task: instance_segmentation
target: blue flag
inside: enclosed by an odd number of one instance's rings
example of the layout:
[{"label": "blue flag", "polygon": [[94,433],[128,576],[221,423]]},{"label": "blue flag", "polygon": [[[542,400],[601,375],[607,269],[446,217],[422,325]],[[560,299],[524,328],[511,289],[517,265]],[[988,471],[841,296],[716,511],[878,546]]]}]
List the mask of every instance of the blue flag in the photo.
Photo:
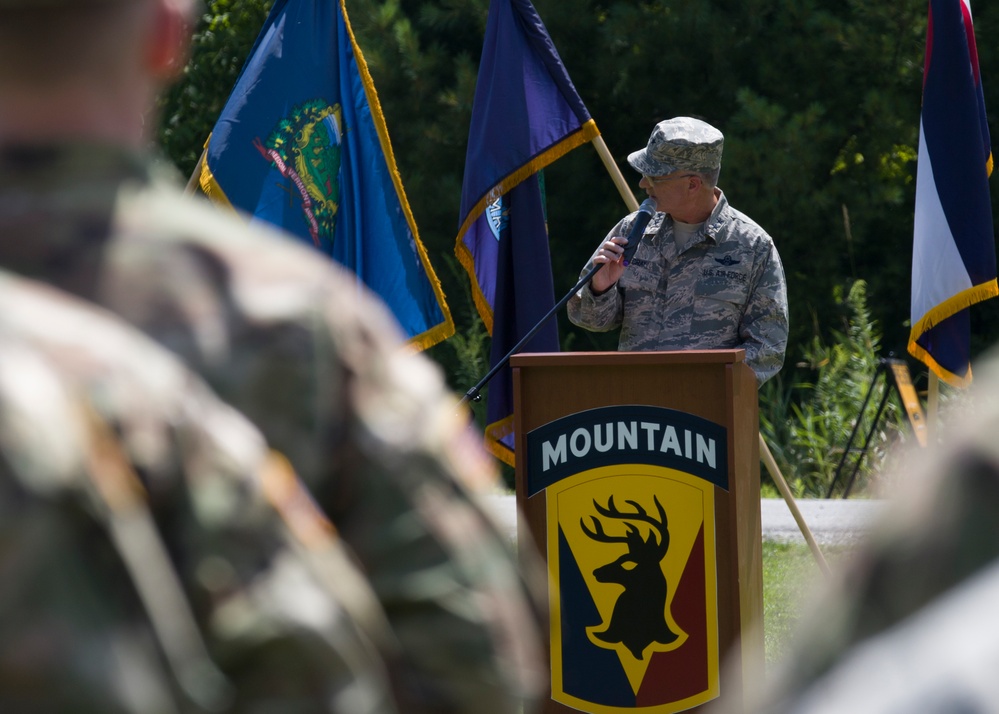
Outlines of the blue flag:
[{"label": "blue flag", "polygon": [[930,0],[928,22],[915,203],[909,351],[943,381],[958,387],[971,383],[970,350],[970,305],[998,295],[994,237],[988,180],[992,170],[992,154],[969,0]]},{"label": "blue flag", "polygon": [[275,225],[346,266],[388,305],[412,343],[424,349],[452,335],[455,329],[440,284],[430,264],[405,195],[373,83],[352,32],[341,0],[276,0],[209,139],[199,181],[208,197]]},{"label": "blue flag", "polygon": [[[455,252],[471,278],[476,307],[492,337],[491,366],[496,365],[555,305],[554,291],[541,182],[538,172],[561,156],[600,134],[578,95],[539,16],[528,0],[491,0],[472,113]],[[513,465],[513,404],[511,374],[506,367],[497,373],[489,386],[486,435],[491,452]],[[557,323],[553,317],[524,348],[528,352],[557,352],[559,348]]]}]

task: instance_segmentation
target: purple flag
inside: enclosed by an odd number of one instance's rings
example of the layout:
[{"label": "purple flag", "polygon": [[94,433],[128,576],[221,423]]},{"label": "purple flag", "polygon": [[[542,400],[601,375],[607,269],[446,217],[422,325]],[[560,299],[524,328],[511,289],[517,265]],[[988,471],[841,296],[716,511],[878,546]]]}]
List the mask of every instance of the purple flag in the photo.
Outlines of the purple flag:
[{"label": "purple flag", "polygon": [[[600,134],[578,95],[536,11],[528,0],[491,0],[472,113],[455,252],[471,278],[476,307],[492,337],[491,365],[495,365],[555,304],[542,190],[537,172],[561,156]],[[491,452],[513,465],[512,385],[508,368],[497,373],[489,387],[486,435]],[[557,323],[553,320],[533,338],[524,351],[559,351]]]},{"label": "purple flag", "polygon": [[967,0],[931,0],[927,36],[915,203],[911,298],[911,332],[908,350],[942,380],[957,387],[971,383],[969,306],[998,294],[994,238],[988,181],[992,168],[992,156],[970,7]]}]

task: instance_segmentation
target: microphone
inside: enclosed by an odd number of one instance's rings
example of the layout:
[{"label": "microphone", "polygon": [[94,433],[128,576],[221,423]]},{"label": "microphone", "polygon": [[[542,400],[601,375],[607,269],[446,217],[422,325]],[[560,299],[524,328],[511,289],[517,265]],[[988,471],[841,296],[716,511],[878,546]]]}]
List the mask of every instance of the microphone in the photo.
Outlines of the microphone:
[{"label": "microphone", "polygon": [[627,267],[630,263],[633,256],[636,251],[648,224],[656,212],[657,204],[655,199],[650,197],[643,201],[639,208],[628,236],[622,259],[622,264]]}]

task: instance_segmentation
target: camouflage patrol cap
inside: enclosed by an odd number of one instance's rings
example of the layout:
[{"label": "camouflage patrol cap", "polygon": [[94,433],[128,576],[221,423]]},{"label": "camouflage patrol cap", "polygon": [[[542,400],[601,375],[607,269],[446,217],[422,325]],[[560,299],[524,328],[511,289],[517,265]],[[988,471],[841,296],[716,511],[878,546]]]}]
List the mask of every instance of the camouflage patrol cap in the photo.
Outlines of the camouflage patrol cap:
[{"label": "camouflage patrol cap", "polygon": [[657,124],[653,131],[646,148],[632,153],[628,157],[628,162],[636,171],[649,176],[663,176],[679,171],[707,172],[720,169],[724,138],[720,131],[703,121],[688,117],[677,117]]}]

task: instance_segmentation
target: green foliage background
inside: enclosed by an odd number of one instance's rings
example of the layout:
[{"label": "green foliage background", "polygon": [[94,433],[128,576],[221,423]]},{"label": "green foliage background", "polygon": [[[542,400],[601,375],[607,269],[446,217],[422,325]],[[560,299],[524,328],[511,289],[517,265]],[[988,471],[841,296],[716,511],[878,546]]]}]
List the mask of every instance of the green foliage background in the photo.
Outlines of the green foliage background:
[{"label": "green foliage background", "polygon": [[[926,0],[880,3],[852,0],[534,0],[579,93],[637,195],[637,178],[625,162],[627,153],[643,146],[655,122],[675,115],[699,115],[727,135],[721,184],[732,204],[757,220],[775,238],[787,273],[792,326],[788,358],[781,382],[762,396],[789,411],[812,397],[794,392],[795,385],[819,383],[815,350],[852,339],[848,326],[858,306],[844,298],[858,279],[864,283],[864,315],[880,344],[871,364],[886,353],[906,354],[915,171],[927,9]],[[489,0],[346,0],[350,20],[376,84],[411,207],[458,324],[459,336],[430,350],[458,391],[464,393],[482,373],[476,353],[486,342],[467,293],[467,280],[453,258],[466,140]],[[163,98],[161,145],[184,174],[189,176],[270,6],[270,0],[207,0],[183,80]],[[595,151],[583,146],[545,170],[556,295],[567,293],[595,245],[626,209]],[[999,28],[999,6],[976,2],[975,23],[987,107],[999,107],[999,66],[991,39]],[[999,301],[988,301],[972,311],[975,355],[999,338]],[[559,319],[563,350],[614,349],[617,336],[588,333],[571,326],[563,315]],[[923,371],[912,362],[917,388]],[[856,380],[867,380],[862,364]]]}]

